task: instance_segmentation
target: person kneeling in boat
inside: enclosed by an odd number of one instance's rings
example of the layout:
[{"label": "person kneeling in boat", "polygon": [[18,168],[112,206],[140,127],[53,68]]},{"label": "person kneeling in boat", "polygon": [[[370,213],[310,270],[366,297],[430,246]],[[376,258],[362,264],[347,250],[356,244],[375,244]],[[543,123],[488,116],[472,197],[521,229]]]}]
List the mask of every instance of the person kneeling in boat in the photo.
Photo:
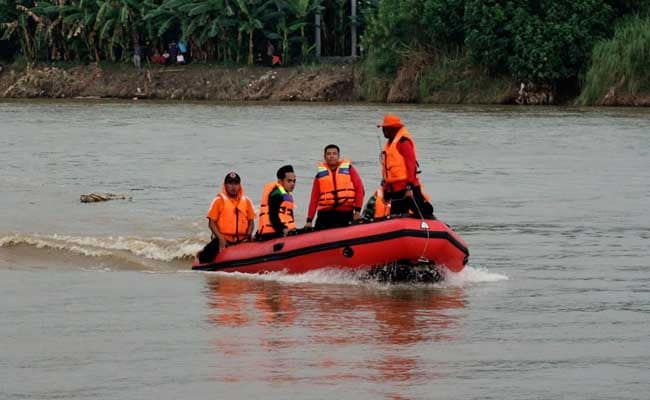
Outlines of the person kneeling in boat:
[{"label": "person kneeling in boat", "polygon": [[430,210],[426,207],[419,180],[417,176],[419,174],[415,142],[397,115],[385,114],[383,123],[376,126],[382,128],[384,136],[387,140],[381,155],[381,162],[383,182],[383,195],[391,204],[391,215],[407,214],[410,210],[416,216],[424,218],[433,218],[433,209]]},{"label": "person kneeling in boat", "polygon": [[[362,215],[363,219],[367,221],[374,220],[384,219],[390,216],[392,211],[391,202],[384,197],[382,186],[378,187],[366,203]],[[422,194],[425,201],[422,207],[422,214],[427,215],[433,215],[433,206],[428,195],[422,190]],[[409,215],[414,215],[413,211],[409,211]]]},{"label": "person kneeling in boat", "polygon": [[222,189],[212,202],[207,215],[213,239],[199,254],[199,261],[204,262],[212,261],[217,254],[227,246],[234,245],[251,239],[254,226],[255,211],[251,200],[243,194],[240,176],[236,172],[231,172],[226,175]]},{"label": "person kneeling in boat", "polygon": [[324,161],[319,164],[317,173],[313,182],[311,196],[305,229],[311,228],[313,218],[317,214],[315,229],[323,229],[346,226],[352,222],[360,219],[364,195],[364,186],[358,173],[349,160],[343,160],[339,159],[340,150],[337,145],[331,144],[324,147]]},{"label": "person kneeling in boat", "polygon": [[260,209],[258,225],[257,238],[263,240],[286,236],[291,232],[296,232],[296,225],[294,219],[294,201],[291,193],[295,187],[296,183],[296,177],[292,165],[285,165],[276,172],[277,181],[268,183],[264,187],[263,194],[260,203]]}]

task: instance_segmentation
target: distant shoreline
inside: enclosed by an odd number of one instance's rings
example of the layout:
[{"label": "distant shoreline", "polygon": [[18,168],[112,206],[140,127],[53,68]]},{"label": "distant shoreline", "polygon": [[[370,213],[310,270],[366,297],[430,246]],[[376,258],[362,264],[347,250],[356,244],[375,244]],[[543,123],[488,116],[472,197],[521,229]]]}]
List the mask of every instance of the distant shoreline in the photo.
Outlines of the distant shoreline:
[{"label": "distant shoreline", "polygon": [[229,67],[195,64],[180,66],[155,66],[138,70],[129,65],[115,64],[110,66],[80,65],[62,67],[42,65],[30,68],[6,67],[0,75],[0,98],[142,99],[179,100],[244,101],[303,101],[310,102],[357,101],[361,99],[357,73],[354,65],[276,68],[260,67]]},{"label": "distant shoreline", "polygon": [[[368,94],[366,88],[375,85],[376,81],[364,82],[361,64],[331,64],[272,68],[258,66],[240,67],[202,64],[162,66],[154,65],[139,70],[128,64],[88,65],[66,65],[62,66],[38,65],[33,67],[6,65],[0,73],[0,98],[37,98],[98,99],[138,99],[241,102],[260,101],[285,102],[363,102],[429,104],[519,104],[523,96],[529,105],[558,105],[571,103],[571,99],[555,100],[547,87],[523,87],[514,82],[502,84],[498,89],[467,91],[460,92],[457,88],[442,88],[424,100],[415,98],[408,93],[414,85],[410,77],[397,77],[393,82],[380,82],[385,88],[389,88],[383,96]],[[650,94],[637,96],[617,95],[613,90],[597,105],[638,107],[650,106]]]}]

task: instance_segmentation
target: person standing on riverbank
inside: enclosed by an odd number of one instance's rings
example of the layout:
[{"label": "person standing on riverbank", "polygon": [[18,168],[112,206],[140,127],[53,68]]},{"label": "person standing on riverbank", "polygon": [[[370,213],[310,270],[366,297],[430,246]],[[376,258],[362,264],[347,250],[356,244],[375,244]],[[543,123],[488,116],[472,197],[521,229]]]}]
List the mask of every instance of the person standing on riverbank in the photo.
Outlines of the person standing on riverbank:
[{"label": "person standing on riverbank", "polygon": [[273,57],[275,54],[275,47],[271,42],[270,40],[267,40],[266,47],[267,62],[270,67],[272,65]]},{"label": "person standing on riverbank", "polygon": [[236,172],[231,172],[226,175],[222,189],[212,202],[207,215],[213,239],[199,254],[199,259],[201,263],[212,261],[217,254],[226,247],[240,243],[251,239],[254,226],[255,213],[253,205],[250,199],[244,195],[240,177]]},{"label": "person standing on riverbank", "polygon": [[311,196],[305,228],[311,228],[313,218],[317,214],[315,229],[323,229],[347,226],[354,220],[359,220],[364,196],[364,187],[360,176],[349,160],[340,160],[340,149],[337,145],[331,144],[324,147],[324,161],[319,164],[317,173],[313,181]]},{"label": "person standing on riverbank", "polygon": [[264,187],[263,194],[260,203],[260,208],[257,237],[262,240],[278,237],[286,236],[291,232],[296,230],[296,226],[294,218],[294,200],[292,194],[296,184],[296,176],[292,165],[285,165],[276,172],[277,181],[268,183]]},{"label": "person standing on riverbank", "polygon": [[140,69],[141,69],[141,64],[142,50],[140,44],[136,42],[134,46],[133,53],[133,60],[135,68]]},{"label": "person standing on riverbank", "polygon": [[177,63],[178,49],[177,43],[173,40],[169,45],[169,49],[170,63],[173,64]]},{"label": "person standing on riverbank", "polygon": [[381,154],[381,161],[384,198],[391,203],[391,215],[407,214],[411,210],[415,216],[433,218],[433,207],[427,206],[423,196],[420,183],[417,175],[419,174],[415,142],[397,115],[386,114],[382,123],[376,126],[382,128],[384,136],[387,140]]}]

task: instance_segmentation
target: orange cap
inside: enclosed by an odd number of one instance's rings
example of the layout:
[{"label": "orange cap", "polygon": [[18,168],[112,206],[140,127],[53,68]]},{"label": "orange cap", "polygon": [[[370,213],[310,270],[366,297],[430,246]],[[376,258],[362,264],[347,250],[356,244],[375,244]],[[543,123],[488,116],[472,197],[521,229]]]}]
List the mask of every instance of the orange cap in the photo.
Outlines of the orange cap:
[{"label": "orange cap", "polygon": [[382,124],[377,125],[378,128],[383,127],[387,127],[400,128],[404,126],[398,116],[390,114],[386,114],[385,116],[384,114],[384,119]]}]

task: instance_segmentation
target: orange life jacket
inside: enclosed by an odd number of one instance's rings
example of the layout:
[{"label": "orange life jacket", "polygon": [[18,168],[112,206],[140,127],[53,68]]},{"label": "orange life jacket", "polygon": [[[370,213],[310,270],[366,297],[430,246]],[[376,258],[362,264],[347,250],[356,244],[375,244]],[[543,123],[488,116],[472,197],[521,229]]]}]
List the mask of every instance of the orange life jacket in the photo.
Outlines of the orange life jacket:
[{"label": "orange life jacket", "polygon": [[242,194],[237,198],[230,198],[225,191],[216,196],[222,198],[224,206],[217,222],[217,227],[219,231],[229,243],[236,243],[246,239],[247,235],[248,224],[247,209],[247,203],[251,201],[246,196]]},{"label": "orange life jacket", "polygon": [[[415,144],[412,138],[406,129],[403,126],[397,133],[391,142],[387,142],[382,153],[382,175],[385,182],[390,183],[405,181],[408,179],[408,172],[406,167],[406,163],[403,156],[398,151],[397,146],[401,139],[405,138],[411,142],[415,152]],[[417,158],[417,151],[416,153],[416,160]]]},{"label": "orange life jacket", "polygon": [[346,160],[341,160],[335,171],[332,171],[327,163],[323,162],[319,164],[318,171],[316,177],[319,184],[320,195],[318,203],[318,210],[333,210],[340,206],[347,206],[352,207],[355,200],[355,189],[352,182],[350,173],[351,165],[350,161]]},{"label": "orange life jacket", "polygon": [[375,204],[374,217],[375,219],[380,218],[386,217],[390,215],[391,203],[387,202],[383,195],[383,190],[380,188],[378,188],[375,193]]},{"label": "orange life jacket", "polygon": [[258,234],[276,233],[271,222],[269,212],[269,207],[268,203],[270,194],[274,189],[278,188],[283,195],[284,199],[280,206],[279,217],[282,223],[290,230],[296,229],[293,213],[294,203],[292,195],[285,190],[277,181],[268,183],[264,187],[263,194],[260,203],[260,211],[258,225]]}]

